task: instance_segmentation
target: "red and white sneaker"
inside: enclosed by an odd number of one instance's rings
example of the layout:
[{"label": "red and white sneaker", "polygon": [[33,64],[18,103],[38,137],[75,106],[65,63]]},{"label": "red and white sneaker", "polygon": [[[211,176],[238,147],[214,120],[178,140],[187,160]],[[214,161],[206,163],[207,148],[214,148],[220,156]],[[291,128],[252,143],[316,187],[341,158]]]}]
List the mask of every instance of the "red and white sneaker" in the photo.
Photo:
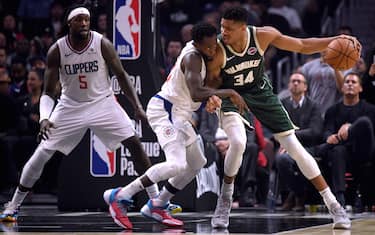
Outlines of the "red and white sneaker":
[{"label": "red and white sneaker", "polygon": [[162,207],[158,207],[153,205],[153,200],[155,199],[151,199],[142,207],[141,212],[141,214],[146,217],[150,218],[164,225],[171,227],[176,227],[183,226],[183,222],[180,220],[173,218],[170,214],[168,208],[169,205],[167,203],[166,205]]},{"label": "red and white sneaker", "polygon": [[103,197],[105,201],[109,206],[109,211],[115,223],[124,228],[125,229],[131,229],[134,227],[133,226],[129,219],[127,215],[127,209],[132,205],[133,201],[129,199],[117,199],[116,195],[121,189],[122,188],[118,188],[114,189],[110,189],[105,191],[103,195]]}]

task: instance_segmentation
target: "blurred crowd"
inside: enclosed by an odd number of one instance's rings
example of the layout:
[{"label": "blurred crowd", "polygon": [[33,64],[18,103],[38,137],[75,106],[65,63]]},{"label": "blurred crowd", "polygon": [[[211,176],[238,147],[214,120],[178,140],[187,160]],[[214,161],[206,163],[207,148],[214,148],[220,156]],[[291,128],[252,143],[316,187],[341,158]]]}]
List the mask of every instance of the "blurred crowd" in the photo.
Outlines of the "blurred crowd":
[{"label": "blurred crowd", "polygon": [[[283,90],[277,90],[276,65],[281,58],[292,55],[283,51],[271,48],[265,52],[266,68],[275,89],[294,123],[298,127],[297,136],[301,141],[314,155],[334,192],[342,204],[355,205],[355,198],[361,196],[362,203],[369,208],[375,204],[375,194],[369,185],[374,171],[374,143],[365,139],[374,140],[375,102],[375,45],[368,51],[362,52],[362,57],[353,68],[346,71],[337,71],[324,63],[319,55],[306,57],[293,67],[293,72],[288,75],[288,81]],[[46,54],[49,48],[63,33],[65,9],[73,4],[85,2],[77,0],[14,0],[0,5],[0,106],[2,114],[0,120],[0,171],[1,177],[0,188],[1,194],[8,194],[15,187],[22,167],[37,145],[36,139],[39,128],[39,98],[42,93]],[[310,37],[321,36],[322,14],[332,15],[340,1],[310,0],[253,0],[231,1],[205,0],[163,0],[158,5],[162,55],[159,62],[161,80],[166,78],[186,42],[191,40],[191,27],[199,21],[209,22],[220,31],[220,17],[225,8],[242,4],[249,12],[248,24],[258,26],[270,25],[285,34],[300,37]],[[236,181],[236,201],[239,206],[267,205],[267,200],[280,198],[281,209],[302,211],[306,202],[319,204],[309,184],[305,182],[295,163],[273,138],[270,132],[262,126],[259,120],[254,119],[255,131],[248,131],[248,142],[243,163]],[[225,133],[219,128],[217,117],[202,111],[197,113],[194,120],[203,140],[206,152],[221,165],[229,144]],[[107,7],[110,0],[98,0],[95,7],[96,11],[91,23],[91,28],[106,36],[109,23],[107,19]],[[47,172],[40,190],[51,191],[56,189],[56,171]],[[337,34],[353,34],[351,27],[343,25],[338,29]],[[360,143],[365,143],[366,153]],[[51,167],[58,167],[58,162]]]}]

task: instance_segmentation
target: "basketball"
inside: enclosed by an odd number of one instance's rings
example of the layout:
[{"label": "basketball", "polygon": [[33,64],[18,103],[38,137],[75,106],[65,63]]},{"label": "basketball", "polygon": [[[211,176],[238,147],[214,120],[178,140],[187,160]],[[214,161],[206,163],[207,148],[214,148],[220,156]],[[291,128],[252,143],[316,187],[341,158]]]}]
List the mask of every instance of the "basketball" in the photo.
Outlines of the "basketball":
[{"label": "basketball", "polygon": [[323,61],[328,64],[335,69],[340,70],[346,70],[352,68],[359,59],[360,57],[360,43],[356,40],[342,37],[334,40],[330,42],[327,48],[323,53]]}]

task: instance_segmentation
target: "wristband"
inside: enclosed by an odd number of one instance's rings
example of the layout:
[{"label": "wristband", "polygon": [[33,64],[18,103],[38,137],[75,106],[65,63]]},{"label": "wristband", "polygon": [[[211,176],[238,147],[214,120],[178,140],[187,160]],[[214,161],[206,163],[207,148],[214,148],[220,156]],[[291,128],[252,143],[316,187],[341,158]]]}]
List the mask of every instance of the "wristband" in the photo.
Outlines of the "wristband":
[{"label": "wristband", "polygon": [[54,99],[47,95],[42,95],[40,99],[40,118],[39,122],[40,122],[45,119],[48,119],[50,116],[54,107],[55,103]]}]

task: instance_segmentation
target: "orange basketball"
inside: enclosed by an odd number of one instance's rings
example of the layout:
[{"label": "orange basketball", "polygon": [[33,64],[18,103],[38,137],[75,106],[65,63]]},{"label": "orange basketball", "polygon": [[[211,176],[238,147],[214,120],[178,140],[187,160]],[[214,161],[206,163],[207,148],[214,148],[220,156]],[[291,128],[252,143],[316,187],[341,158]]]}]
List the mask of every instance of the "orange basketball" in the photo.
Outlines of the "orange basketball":
[{"label": "orange basketball", "polygon": [[360,46],[359,42],[354,39],[353,40],[346,38],[338,38],[329,43],[327,48],[323,54],[323,60],[328,64],[335,69],[342,70],[346,70],[352,68],[359,59],[360,57]]}]

